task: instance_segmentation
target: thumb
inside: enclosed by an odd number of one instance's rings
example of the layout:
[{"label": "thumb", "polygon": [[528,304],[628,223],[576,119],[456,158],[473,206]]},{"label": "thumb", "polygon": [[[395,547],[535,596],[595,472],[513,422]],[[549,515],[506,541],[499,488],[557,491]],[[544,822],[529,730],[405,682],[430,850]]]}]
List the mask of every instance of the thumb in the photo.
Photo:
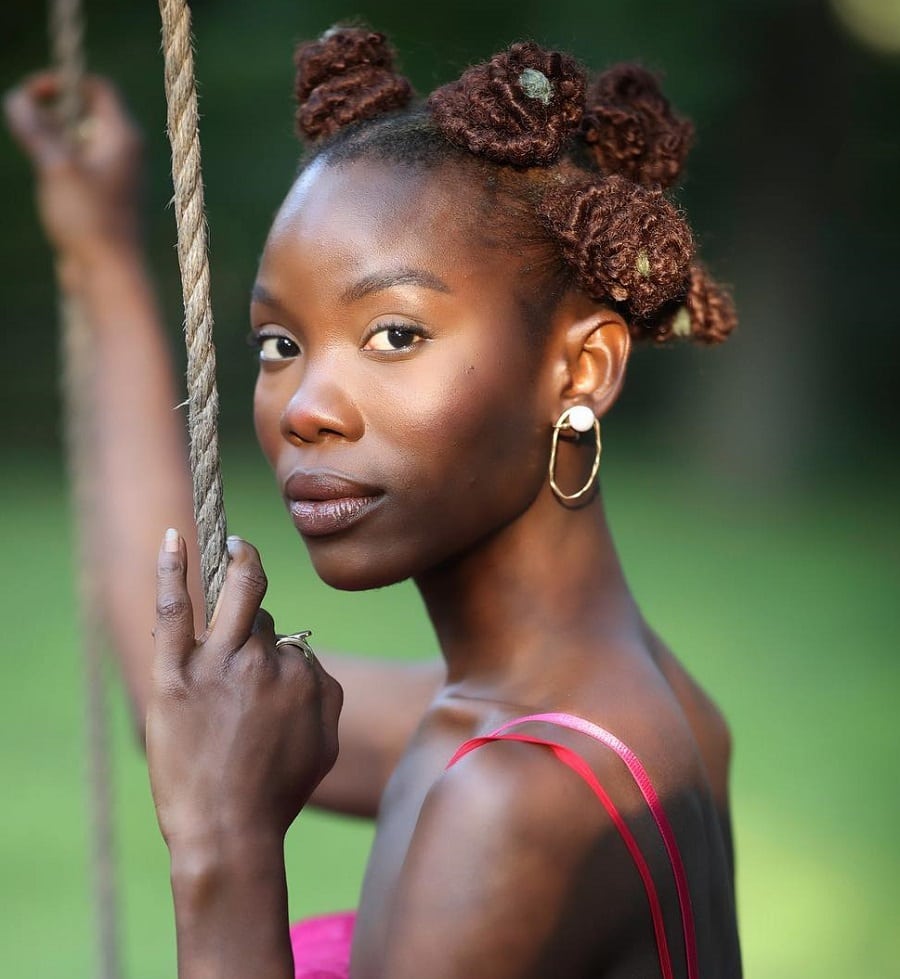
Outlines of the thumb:
[{"label": "thumb", "polygon": [[195,647],[192,605],[187,585],[187,557],[184,542],[176,530],[170,528],[166,533],[158,556],[157,575],[157,600],[155,638],[157,665],[166,670],[180,668]]}]

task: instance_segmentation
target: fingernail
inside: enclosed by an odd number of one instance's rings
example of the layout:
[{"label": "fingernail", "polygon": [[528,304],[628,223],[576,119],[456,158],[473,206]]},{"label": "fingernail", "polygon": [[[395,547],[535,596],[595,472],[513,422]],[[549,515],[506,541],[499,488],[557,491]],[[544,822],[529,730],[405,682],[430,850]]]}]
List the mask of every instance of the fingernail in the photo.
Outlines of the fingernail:
[{"label": "fingernail", "polygon": [[242,540],[236,535],[227,536],[226,545],[229,555],[233,557],[236,549]]},{"label": "fingernail", "polygon": [[168,528],[165,533],[164,544],[164,551],[172,553],[177,553],[179,550],[179,534],[177,530],[173,528]]}]

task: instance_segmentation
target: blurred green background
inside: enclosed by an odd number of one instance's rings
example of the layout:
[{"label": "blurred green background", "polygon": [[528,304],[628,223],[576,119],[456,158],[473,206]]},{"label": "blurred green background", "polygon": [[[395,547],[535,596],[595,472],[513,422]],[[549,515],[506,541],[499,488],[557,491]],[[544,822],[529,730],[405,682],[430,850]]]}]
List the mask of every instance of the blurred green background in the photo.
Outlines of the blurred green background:
[{"label": "blurred green background", "polygon": [[[433,7],[400,0],[340,5],[322,0],[194,0],[222,394],[225,470],[230,527],[260,545],[273,584],[268,606],[282,623],[313,621],[321,645],[402,656],[432,654],[434,639],[410,586],[357,596],[332,593],[313,578],[252,440],[248,406],[254,368],[245,345],[246,299],[267,225],[297,165],[290,98],[292,41],[316,35],[336,19],[360,14],[395,38],[407,71],[423,92],[516,38],[529,37],[570,50],[595,67],[630,57],[665,71],[669,95],[697,123],[698,137],[680,199],[694,221],[708,264],[735,288],[742,329],[719,351],[646,351],[636,356],[627,391],[605,426],[604,483],[611,518],[632,584],[648,616],[726,711],[736,742],[734,789],[739,898],[746,971],[751,979],[879,979],[900,975],[897,909],[900,730],[897,721],[900,548],[896,399],[900,331],[895,284],[900,257],[900,1],[889,0],[742,0],[472,3]],[[6,137],[0,136],[2,332],[0,531],[7,547],[0,609],[9,634],[0,663],[0,767],[3,777],[3,831],[0,837],[0,975],[53,977],[92,975],[83,732],[68,502],[59,447],[55,302],[49,253],[36,224],[27,166]],[[87,0],[90,65],[116,78],[147,135],[147,238],[174,340],[180,319],[156,5],[148,0]],[[174,976],[174,947],[164,849],[156,830],[143,765],[115,687],[117,828],[127,976]],[[304,813],[289,840],[293,911],[298,914],[354,905],[371,831],[364,824]],[[5,87],[47,59],[42,4],[19,1],[0,9],[0,82]]]}]

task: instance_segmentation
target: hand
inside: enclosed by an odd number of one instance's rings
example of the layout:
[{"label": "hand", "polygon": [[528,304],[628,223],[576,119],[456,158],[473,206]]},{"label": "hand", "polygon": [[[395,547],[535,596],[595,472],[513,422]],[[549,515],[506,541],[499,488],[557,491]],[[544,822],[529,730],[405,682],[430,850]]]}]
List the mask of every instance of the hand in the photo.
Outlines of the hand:
[{"label": "hand", "polygon": [[38,208],[46,234],[63,259],[81,258],[98,246],[116,250],[124,244],[135,248],[139,239],[139,195],[142,143],[139,131],[127,115],[112,84],[98,77],[89,77],[83,82],[84,118],[70,139],[53,107],[60,94],[58,76],[47,72],[32,76],[6,94],[4,102],[5,118],[12,134],[36,168]]},{"label": "hand", "polygon": [[338,753],[337,726],[342,700],[340,684],[293,646],[276,649],[272,618],[259,607],[268,585],[255,548],[243,541],[229,538],[230,561],[223,591],[209,630],[198,640],[194,640],[192,607],[186,584],[187,561],[184,541],[170,531],[159,554],[156,641],[153,687],[147,721],[147,751],[150,779],[160,827],[169,848],[255,838],[282,838],[318,783],[333,765]]}]

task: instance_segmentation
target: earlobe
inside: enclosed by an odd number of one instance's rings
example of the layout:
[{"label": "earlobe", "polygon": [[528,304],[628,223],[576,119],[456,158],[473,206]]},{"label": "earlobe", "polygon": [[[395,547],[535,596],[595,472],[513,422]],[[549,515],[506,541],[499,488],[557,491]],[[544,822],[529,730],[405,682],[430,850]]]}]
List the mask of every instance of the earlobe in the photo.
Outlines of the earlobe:
[{"label": "earlobe", "polygon": [[569,382],[563,395],[567,402],[586,404],[601,418],[614,403],[622,388],[631,342],[628,327],[623,318],[611,309],[596,309],[590,314],[570,324],[567,339],[567,355],[569,371]]}]

